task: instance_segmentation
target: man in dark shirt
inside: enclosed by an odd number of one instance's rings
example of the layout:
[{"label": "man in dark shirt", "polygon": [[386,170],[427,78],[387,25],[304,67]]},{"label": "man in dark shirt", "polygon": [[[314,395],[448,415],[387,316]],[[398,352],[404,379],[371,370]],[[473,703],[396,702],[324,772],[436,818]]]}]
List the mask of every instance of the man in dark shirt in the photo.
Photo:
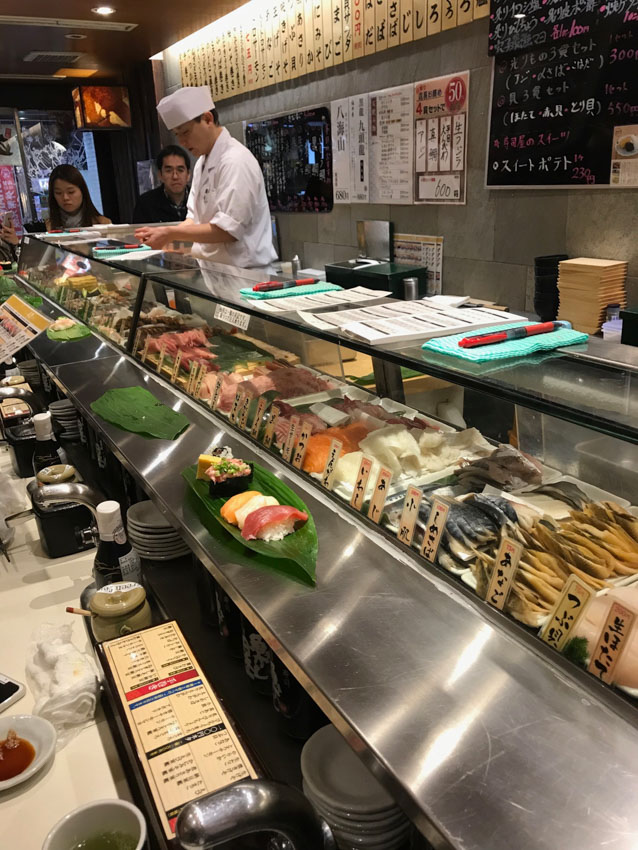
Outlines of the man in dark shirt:
[{"label": "man in dark shirt", "polygon": [[156,164],[160,180],[162,185],[141,195],[136,204],[133,216],[133,223],[171,222],[183,221],[186,217],[190,175],[190,161],[187,152],[177,145],[168,145],[157,155]]}]

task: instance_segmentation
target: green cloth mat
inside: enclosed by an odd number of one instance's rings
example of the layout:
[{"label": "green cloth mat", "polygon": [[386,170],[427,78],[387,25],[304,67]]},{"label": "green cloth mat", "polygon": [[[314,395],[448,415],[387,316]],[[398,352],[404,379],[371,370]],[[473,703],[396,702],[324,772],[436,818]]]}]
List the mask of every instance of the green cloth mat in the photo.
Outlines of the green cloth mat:
[{"label": "green cloth mat", "polygon": [[472,348],[462,348],[457,343],[462,339],[471,336],[501,331],[510,328],[523,327],[534,322],[519,322],[494,326],[473,331],[468,330],[463,333],[430,339],[422,345],[422,349],[448,355],[475,362],[484,362],[524,356],[540,351],[549,351],[560,347],[588,342],[588,334],[565,328],[548,333],[531,336],[526,338]]},{"label": "green cloth mat", "polygon": [[174,411],[159,401],[154,395],[144,388],[136,386],[109,390],[91,404],[91,409],[104,420],[122,429],[136,433],[148,438],[173,440],[188,426],[189,420],[182,414]]},{"label": "green cloth mat", "polygon": [[53,330],[50,328],[47,329],[47,336],[50,340],[57,341],[68,341],[82,339],[92,334],[91,333],[90,329],[84,325],[76,324],[68,329],[58,330]]},{"label": "green cloth mat", "polygon": [[240,290],[240,294],[244,297],[251,299],[268,299],[317,294],[324,292],[342,290],[342,286],[326,282],[321,282],[316,284],[312,284],[267,292],[256,292],[249,288],[244,288]]},{"label": "green cloth mat", "polygon": [[103,258],[116,257],[124,254],[148,251],[152,249],[148,245],[143,245],[137,248],[113,248],[105,249],[93,248],[93,255],[97,258]]}]

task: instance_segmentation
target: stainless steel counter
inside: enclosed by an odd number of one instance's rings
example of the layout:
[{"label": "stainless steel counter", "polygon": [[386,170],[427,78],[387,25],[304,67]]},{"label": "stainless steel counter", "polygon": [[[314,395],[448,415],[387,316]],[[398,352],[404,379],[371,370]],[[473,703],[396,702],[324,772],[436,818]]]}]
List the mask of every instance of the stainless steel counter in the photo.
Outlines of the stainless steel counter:
[{"label": "stainless steel counter", "polygon": [[[392,793],[427,835],[433,826],[453,847],[465,850],[634,850],[638,845],[638,733],[619,705],[592,686],[590,690],[510,630],[505,622],[442,577],[417,570],[412,562],[300,477],[280,467],[234,431],[224,432],[221,422],[122,355],[60,366],[53,370],[57,380],[173,522],[180,527],[185,539]],[[316,590],[255,567],[249,556],[213,537],[201,526],[180,472],[213,442],[234,445],[244,458],[273,466],[282,479],[303,494],[318,527],[320,541]],[[147,386],[165,403],[187,415],[192,425],[174,442],[142,439],[95,419],[89,405],[108,388],[135,384]]]}]

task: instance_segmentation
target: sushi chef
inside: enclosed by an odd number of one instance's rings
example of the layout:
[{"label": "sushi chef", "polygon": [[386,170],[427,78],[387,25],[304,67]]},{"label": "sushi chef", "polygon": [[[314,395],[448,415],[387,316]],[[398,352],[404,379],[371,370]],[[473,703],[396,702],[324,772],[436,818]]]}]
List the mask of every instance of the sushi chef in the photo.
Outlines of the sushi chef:
[{"label": "sushi chef", "polygon": [[270,213],[261,169],[253,154],[220,125],[209,86],[183,87],[160,101],[156,109],[168,129],[174,132],[180,145],[188,150],[197,159],[188,201],[186,220],[176,225],[150,228],[142,227],[135,232],[136,238],[153,249],[162,249],[168,242],[181,239],[194,242],[192,252],[195,257],[246,268],[267,266],[277,258],[273,246]]}]

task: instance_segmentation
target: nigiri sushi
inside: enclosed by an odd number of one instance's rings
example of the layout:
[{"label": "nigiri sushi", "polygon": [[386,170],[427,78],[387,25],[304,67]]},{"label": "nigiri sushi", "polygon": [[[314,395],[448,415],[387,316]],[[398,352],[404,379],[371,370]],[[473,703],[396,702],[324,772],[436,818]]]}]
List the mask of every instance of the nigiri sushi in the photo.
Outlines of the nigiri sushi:
[{"label": "nigiri sushi", "polygon": [[210,456],[211,463],[204,473],[210,481],[209,490],[211,497],[216,498],[222,496],[232,496],[246,490],[252,481],[253,471],[253,466],[240,459]]},{"label": "nigiri sushi", "polygon": [[244,506],[255,497],[262,495],[259,491],[251,490],[247,490],[233,496],[226,501],[222,507],[220,512],[223,519],[227,522],[233,525],[237,525],[236,511]]},{"label": "nigiri sushi", "polygon": [[265,496],[260,494],[235,511],[236,518],[239,529],[242,530],[247,517],[255,510],[268,506],[276,506],[280,504],[275,497]]},{"label": "nigiri sushi", "polygon": [[290,506],[284,505],[266,506],[250,512],[245,521],[242,531],[242,537],[247,540],[258,539],[266,541],[273,541],[280,540],[294,531],[296,523],[305,523],[308,519],[308,514]]}]

